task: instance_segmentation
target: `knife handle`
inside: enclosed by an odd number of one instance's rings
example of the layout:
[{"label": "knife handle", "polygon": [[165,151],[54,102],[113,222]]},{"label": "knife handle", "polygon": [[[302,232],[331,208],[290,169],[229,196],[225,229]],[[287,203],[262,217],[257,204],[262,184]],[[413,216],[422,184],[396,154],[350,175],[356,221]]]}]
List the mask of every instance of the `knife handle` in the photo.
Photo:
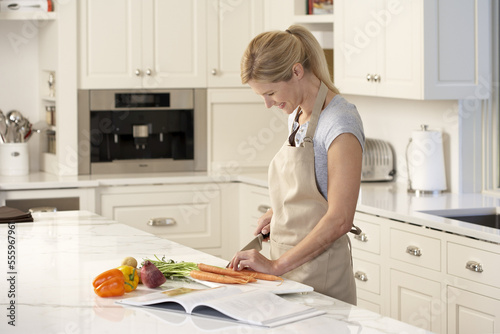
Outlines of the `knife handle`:
[{"label": "knife handle", "polygon": [[263,239],[269,238],[270,234],[270,232],[265,234],[264,235],[261,231],[261,233],[263,237]]}]

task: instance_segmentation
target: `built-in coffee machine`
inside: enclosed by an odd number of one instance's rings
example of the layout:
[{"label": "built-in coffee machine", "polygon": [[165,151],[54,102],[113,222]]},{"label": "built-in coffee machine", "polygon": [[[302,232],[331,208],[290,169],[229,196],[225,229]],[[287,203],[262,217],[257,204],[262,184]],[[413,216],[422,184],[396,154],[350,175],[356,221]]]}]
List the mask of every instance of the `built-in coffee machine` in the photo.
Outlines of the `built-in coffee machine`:
[{"label": "built-in coffee machine", "polygon": [[170,90],[80,90],[78,94],[79,136],[79,174],[93,174],[182,171],[206,171],[207,161],[206,144],[207,140],[206,117],[206,89],[172,89]]}]

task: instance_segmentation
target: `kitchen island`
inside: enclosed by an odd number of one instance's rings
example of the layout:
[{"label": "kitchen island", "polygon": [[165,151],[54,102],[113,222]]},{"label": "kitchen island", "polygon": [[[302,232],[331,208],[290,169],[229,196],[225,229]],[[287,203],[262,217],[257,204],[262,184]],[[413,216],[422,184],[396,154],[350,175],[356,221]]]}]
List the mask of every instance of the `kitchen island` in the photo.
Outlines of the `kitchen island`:
[{"label": "kitchen island", "polygon": [[[0,304],[3,311],[0,332],[5,333],[167,333],[173,332],[192,333],[216,332],[221,333],[259,333],[263,332],[282,333],[425,333],[426,331],[361,308],[353,306],[315,292],[281,295],[286,299],[327,311],[325,315],[270,329],[172,312],[146,311],[141,308],[124,307],[113,302],[117,299],[153,291],[142,286],[135,291],[122,297],[110,298],[100,298],[93,293],[92,279],[101,272],[119,265],[124,257],[132,256],[139,260],[157,255],[178,261],[203,262],[224,267],[226,261],[221,259],[85,211],[67,211],[54,213],[34,213],[34,223],[0,224],[1,245],[4,255],[0,257],[0,266],[6,274],[0,284]],[[200,284],[184,280],[168,280],[159,290],[183,286],[203,288]]]}]

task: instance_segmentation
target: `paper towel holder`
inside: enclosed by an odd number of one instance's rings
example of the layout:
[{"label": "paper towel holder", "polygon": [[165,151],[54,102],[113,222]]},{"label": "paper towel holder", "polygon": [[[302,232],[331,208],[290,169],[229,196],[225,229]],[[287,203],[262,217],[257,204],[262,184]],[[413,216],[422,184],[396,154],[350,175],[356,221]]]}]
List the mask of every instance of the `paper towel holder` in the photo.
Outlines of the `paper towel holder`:
[{"label": "paper towel holder", "polygon": [[[411,176],[409,163],[408,154],[409,149],[412,142],[412,137],[410,137],[409,141],[406,147],[405,154],[406,163],[407,167],[407,181],[408,185],[407,190],[410,193],[414,193],[418,198],[418,196],[429,195],[438,195],[444,192],[446,190],[438,190],[440,189],[432,190],[428,190],[414,189],[412,184],[412,180]],[[425,132],[428,131],[429,126],[425,124],[421,124],[421,131]]]}]

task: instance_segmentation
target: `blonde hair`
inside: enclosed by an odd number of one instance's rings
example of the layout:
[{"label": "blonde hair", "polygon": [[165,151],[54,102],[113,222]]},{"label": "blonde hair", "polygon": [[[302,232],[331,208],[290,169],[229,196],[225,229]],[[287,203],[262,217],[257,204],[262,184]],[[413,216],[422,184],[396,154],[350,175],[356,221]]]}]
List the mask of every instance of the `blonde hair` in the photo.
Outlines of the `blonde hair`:
[{"label": "blonde hair", "polygon": [[331,80],[325,55],[319,43],[309,30],[302,26],[298,25],[292,25],[285,31],[275,31],[265,32],[258,35],[251,41],[244,53],[241,62],[241,78],[243,85],[252,80],[259,82],[267,82],[272,83],[291,80],[292,75],[292,69],[294,64],[301,63],[305,70],[312,73],[323,82],[332,92],[339,93]]}]

